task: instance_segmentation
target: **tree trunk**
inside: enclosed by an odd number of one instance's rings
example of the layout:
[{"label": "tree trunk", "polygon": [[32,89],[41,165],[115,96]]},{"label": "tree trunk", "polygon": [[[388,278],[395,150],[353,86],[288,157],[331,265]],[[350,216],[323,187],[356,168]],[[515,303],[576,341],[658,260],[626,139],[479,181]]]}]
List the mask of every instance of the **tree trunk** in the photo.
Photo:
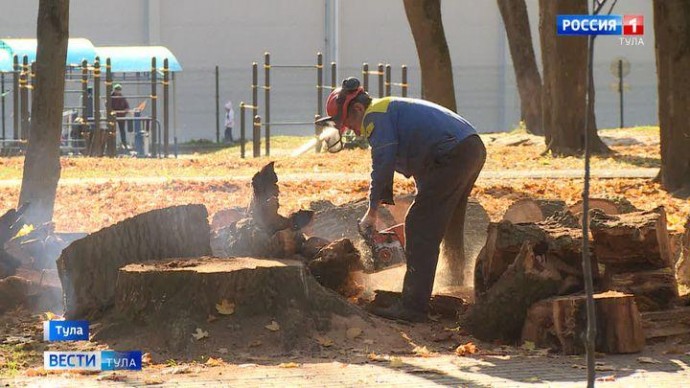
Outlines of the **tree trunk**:
[{"label": "tree trunk", "polygon": [[422,80],[422,97],[454,111],[457,110],[453,78],[452,64],[443,26],[440,0],[404,0],[404,6],[412,34],[414,38],[420,64]]},{"label": "tree trunk", "polygon": [[60,142],[62,111],[64,104],[64,79],[69,31],[69,0],[40,0],[37,24],[36,77],[34,84],[35,88],[33,95],[29,141],[24,166],[19,203],[29,202],[31,205],[27,212],[26,217],[28,223],[39,224],[52,220],[57,186],[60,176]]},{"label": "tree trunk", "polygon": [[124,265],[168,258],[201,256],[210,254],[210,231],[207,211],[203,205],[185,205],[150,211],[120,222],[72,243],[63,251],[57,263],[59,275],[63,286],[65,297],[65,316],[71,319],[97,316],[112,306],[118,271]]},{"label": "tree trunk", "polygon": [[542,119],[541,80],[535,57],[526,4],[524,0],[496,0],[504,23],[509,45],[521,103],[521,118],[525,123],[528,132],[537,135],[543,135]]},{"label": "tree trunk", "polygon": [[605,273],[604,280],[605,289],[619,291],[635,295],[637,305],[640,311],[654,311],[666,309],[673,305],[678,298],[678,287],[674,270],[671,268],[664,268],[660,269],[620,273]]},{"label": "tree trunk", "polygon": [[690,2],[679,0],[653,0],[656,58],[658,81],[658,102],[661,148],[661,165],[660,176],[663,187],[667,190],[686,197],[690,194],[690,135],[686,119],[690,116],[690,79],[688,75],[690,69]]},{"label": "tree trunk", "polygon": [[462,327],[478,339],[485,341],[498,340],[513,343],[519,341],[523,324],[528,310],[531,305],[542,299],[557,295],[562,283],[562,278],[558,270],[552,266],[548,259],[543,262],[535,253],[530,242],[524,242],[514,262],[503,274],[494,286],[490,288],[485,297],[479,300],[472,306],[463,320]]},{"label": "tree trunk", "polygon": [[[542,50],[543,80],[542,97],[543,123],[547,148],[555,155],[560,156],[581,155],[584,149],[584,127],[585,115],[588,111],[585,101],[585,87],[587,83],[587,37],[556,36],[556,15],[561,14],[588,14],[587,0],[566,0],[560,1],[540,0],[540,37]],[[598,136],[595,125],[588,125],[591,153],[605,153],[611,152]],[[592,116],[590,122],[594,121]]]}]

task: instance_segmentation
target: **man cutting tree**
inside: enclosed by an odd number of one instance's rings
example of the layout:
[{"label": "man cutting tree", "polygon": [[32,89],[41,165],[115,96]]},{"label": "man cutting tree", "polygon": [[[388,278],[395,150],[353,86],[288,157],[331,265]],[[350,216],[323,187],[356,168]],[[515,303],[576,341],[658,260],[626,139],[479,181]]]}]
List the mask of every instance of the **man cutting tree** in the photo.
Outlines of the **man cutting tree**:
[{"label": "man cutting tree", "polygon": [[360,222],[360,228],[365,231],[375,226],[380,204],[393,204],[393,179],[395,171],[415,179],[417,195],[406,216],[405,223],[407,271],[404,278],[402,299],[391,307],[371,309],[373,313],[387,318],[414,321],[426,321],[429,299],[431,295],[442,240],[455,241],[455,248],[462,250],[462,225],[450,225],[452,219],[464,220],[468,197],[486,159],[486,150],[474,127],[466,119],[443,107],[425,100],[393,97],[373,99],[365,92],[356,78],[348,78],[328,96],[326,109],[329,116],[318,122],[332,121],[341,133],[348,129],[367,138],[371,146],[372,168],[368,210]]}]

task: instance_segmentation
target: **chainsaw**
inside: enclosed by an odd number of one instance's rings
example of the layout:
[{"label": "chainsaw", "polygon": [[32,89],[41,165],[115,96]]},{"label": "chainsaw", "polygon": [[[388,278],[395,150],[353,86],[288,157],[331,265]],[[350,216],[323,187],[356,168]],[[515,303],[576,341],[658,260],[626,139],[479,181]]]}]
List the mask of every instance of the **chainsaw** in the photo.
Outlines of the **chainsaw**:
[{"label": "chainsaw", "polygon": [[372,263],[365,272],[372,273],[381,271],[406,264],[404,248],[405,239],[404,232],[404,224],[400,224],[378,232],[373,226],[364,230],[359,227],[359,232],[372,253]]}]

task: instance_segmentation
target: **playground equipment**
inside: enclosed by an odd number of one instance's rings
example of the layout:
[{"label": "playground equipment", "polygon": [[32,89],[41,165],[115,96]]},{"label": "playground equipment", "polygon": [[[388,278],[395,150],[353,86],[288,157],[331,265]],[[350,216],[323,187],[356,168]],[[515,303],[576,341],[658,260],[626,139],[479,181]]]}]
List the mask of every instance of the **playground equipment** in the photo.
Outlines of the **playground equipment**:
[{"label": "playground equipment", "polygon": [[[290,122],[272,121],[271,116],[271,73],[272,69],[289,69],[316,70],[316,120],[323,115],[323,106],[324,90],[334,90],[337,86],[337,62],[330,62],[330,85],[324,85],[323,53],[316,53],[316,64],[296,65],[272,64],[270,52],[264,52],[264,84],[259,86],[258,67],[256,62],[252,62],[252,105],[240,102],[240,148],[241,158],[245,157],[246,126],[245,110],[251,109],[253,120],[253,154],[255,158],[261,155],[261,126],[264,130],[265,155],[270,157],[270,147],[271,129],[276,126],[299,125],[314,125],[314,121],[304,121]],[[409,88],[407,74],[407,66],[401,65],[401,83],[393,83],[391,79],[391,64],[378,64],[378,71],[369,71],[369,65],[365,62],[362,66],[363,88],[369,93],[369,75],[378,75],[378,97],[390,96],[393,86],[400,87],[402,97],[407,97]],[[264,89],[263,125],[259,114],[258,89]],[[218,78],[216,66],[216,117],[219,118]],[[316,153],[321,151],[321,141],[312,141]],[[322,128],[315,125],[315,138],[318,139]],[[344,140],[353,142],[353,136],[345,135]],[[217,141],[219,137],[219,123],[217,118]]]},{"label": "playground equipment", "polygon": [[[75,38],[69,40],[65,77],[65,104],[63,114],[63,132],[62,151],[72,153],[81,153],[92,156],[116,156],[116,144],[117,122],[122,121],[135,130],[134,140],[138,156],[170,156],[170,86],[173,87],[173,103],[175,94],[174,85],[175,72],[183,70],[178,61],[167,48],[160,46],[127,46],[95,47],[86,39]],[[2,126],[2,142],[0,146],[3,150],[12,148],[18,151],[25,147],[29,132],[32,81],[35,77],[35,68],[32,61],[35,57],[36,39],[6,39],[0,41],[0,78]],[[130,109],[131,117],[120,117],[111,108],[114,81],[135,90],[136,94],[124,95],[127,99],[136,103],[137,108]],[[13,139],[7,139],[5,108],[6,97],[8,93],[13,93]],[[157,105],[159,92],[158,84],[162,86],[163,117],[159,117]],[[5,90],[5,74],[12,74],[12,90]],[[143,109],[148,106],[151,114],[145,115]],[[86,58],[94,58],[90,66]],[[176,146],[177,137],[175,132],[173,139]],[[100,58],[105,58],[104,66]],[[151,142],[145,141],[150,136]]]}]

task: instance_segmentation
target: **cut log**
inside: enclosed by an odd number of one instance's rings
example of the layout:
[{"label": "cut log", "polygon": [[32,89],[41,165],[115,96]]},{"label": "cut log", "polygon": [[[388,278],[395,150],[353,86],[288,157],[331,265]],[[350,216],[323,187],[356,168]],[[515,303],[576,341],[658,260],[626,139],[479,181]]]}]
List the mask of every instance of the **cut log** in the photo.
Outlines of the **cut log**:
[{"label": "cut log", "polygon": [[[442,294],[436,294],[431,296],[428,307],[430,315],[437,315],[449,319],[456,319],[467,310],[467,302],[461,298],[452,295]],[[386,290],[375,290],[375,295],[373,300],[369,303],[368,307],[389,307],[401,299],[401,292],[390,291]]]},{"label": "cut log", "polygon": [[65,314],[68,319],[93,317],[112,306],[118,269],[127,264],[173,257],[196,257],[210,254],[210,231],[206,208],[202,205],[185,205],[150,211],[122,221],[74,242],[64,250],[57,262],[59,274],[65,294]]},{"label": "cut log", "polygon": [[333,290],[344,296],[350,296],[359,291],[357,286],[354,283],[353,272],[360,271],[364,269],[359,252],[348,239],[341,239],[333,242],[321,249],[315,257],[308,265],[309,271],[320,284],[325,287]]},{"label": "cut log", "polygon": [[666,223],[666,215],[663,207],[658,207],[652,210],[619,215],[608,215],[596,209],[592,211],[591,228],[594,240],[593,245],[595,254],[599,262],[607,266],[607,270],[611,269],[615,272],[630,272],[632,268],[642,269],[646,268],[651,269],[673,267],[668,233]]},{"label": "cut log", "polygon": [[[583,340],[586,329],[586,299],[584,295],[569,296],[550,298],[537,302],[529,309],[522,332],[522,341],[533,341],[537,347],[560,350],[565,354],[584,354],[584,345]],[[645,342],[642,320],[633,296],[617,292],[607,292],[594,295],[597,325],[596,350],[607,353],[634,353],[642,350]]]},{"label": "cut log", "polygon": [[675,266],[678,282],[686,286],[690,286],[690,218],[689,216],[685,224],[685,231],[680,241],[679,258]]},{"label": "cut log", "polygon": [[[364,215],[368,207],[368,201],[364,200],[359,200],[336,206],[328,201],[315,201],[310,204],[310,209],[315,213],[311,223],[302,229],[303,233],[311,237],[319,237],[331,241],[343,238],[351,240],[354,244],[358,246],[364,242],[358,231],[358,222]],[[395,219],[385,207],[379,208],[379,218],[376,227],[379,231],[395,224]]]},{"label": "cut log", "polygon": [[308,262],[314,259],[321,249],[330,244],[330,241],[322,238],[316,237],[311,237],[306,240],[306,242],[302,245],[301,252],[302,255],[306,260]]},{"label": "cut log", "polygon": [[566,206],[565,201],[559,200],[551,200],[526,198],[514,202],[506,211],[502,219],[514,223],[536,222],[543,221],[547,218],[552,216],[557,212],[561,212],[566,210]]},{"label": "cut log", "polygon": [[631,294],[635,296],[637,306],[640,311],[654,311],[666,309],[673,305],[678,298],[678,288],[674,271],[672,268],[664,268],[660,269],[621,273],[605,273],[604,280],[604,285],[605,289],[613,290]]},{"label": "cut log", "polygon": [[[301,262],[289,260],[242,258],[221,259],[204,257],[195,259],[171,260],[128,265],[120,269],[115,292],[115,307],[108,317],[112,327],[93,334],[96,340],[117,339],[134,334],[131,328],[136,326],[138,331],[162,333],[159,345],[181,351],[191,350],[202,345],[190,336],[199,326],[213,332],[211,338],[228,338],[229,343],[245,348],[262,333],[271,333],[271,340],[282,344],[281,352],[293,350],[296,341],[306,340],[312,343],[315,331],[327,330],[331,324],[333,315],[356,316],[368,320],[366,313],[320,285],[309,275]],[[209,315],[226,320],[219,325],[211,326],[206,322]],[[263,326],[275,321],[274,328],[267,330]],[[238,327],[234,331],[226,327]],[[238,335],[231,337],[236,330]],[[254,337],[247,338],[250,332]]]},{"label": "cut log", "polygon": [[246,208],[238,207],[229,208],[220,210],[213,215],[211,223],[211,230],[215,231],[228,226],[238,221],[246,216]]},{"label": "cut log", "polygon": [[22,215],[27,210],[27,205],[23,205],[16,210],[12,208],[0,217],[0,279],[16,274],[17,268],[21,265],[21,261],[8,252],[5,251],[5,244],[13,238],[25,224],[22,219]]},{"label": "cut log", "polygon": [[[644,348],[645,340],[640,314],[632,295],[615,292],[608,292],[594,295],[596,309],[597,325],[596,349],[601,352],[618,354],[639,352]],[[556,298],[553,302],[554,328],[564,354],[580,354],[584,352],[583,334],[586,330],[586,297],[582,295]]]},{"label": "cut log", "polygon": [[277,184],[278,179],[274,169],[274,162],[271,162],[266,165],[257,173],[252,177],[252,196],[248,211],[249,215],[260,228],[265,230],[270,235],[278,231],[290,227],[289,220],[278,214],[279,204],[279,189]]},{"label": "cut log", "polygon": [[645,335],[648,340],[665,340],[669,338],[685,336],[690,336],[690,307],[682,307],[663,311],[647,312],[642,313],[642,319]]},{"label": "cut log", "polygon": [[[475,269],[475,295],[478,300],[493,286],[515,259],[524,242],[529,242],[534,246],[536,254],[546,256],[547,260],[559,269],[564,278],[570,275],[582,280],[581,256],[582,232],[577,226],[577,221],[570,213],[564,212],[538,223],[532,223],[514,224],[508,221],[503,221],[489,224],[486,244],[477,258]],[[594,275],[597,279],[599,275],[595,257],[590,255]]]},{"label": "cut log", "polygon": [[562,278],[558,270],[543,256],[536,257],[531,242],[525,241],[514,261],[489,290],[483,298],[477,300],[463,320],[463,327],[470,333],[481,340],[488,341],[499,340],[511,343],[519,341],[523,324],[529,307],[534,303],[540,300],[557,294],[562,282]]}]

